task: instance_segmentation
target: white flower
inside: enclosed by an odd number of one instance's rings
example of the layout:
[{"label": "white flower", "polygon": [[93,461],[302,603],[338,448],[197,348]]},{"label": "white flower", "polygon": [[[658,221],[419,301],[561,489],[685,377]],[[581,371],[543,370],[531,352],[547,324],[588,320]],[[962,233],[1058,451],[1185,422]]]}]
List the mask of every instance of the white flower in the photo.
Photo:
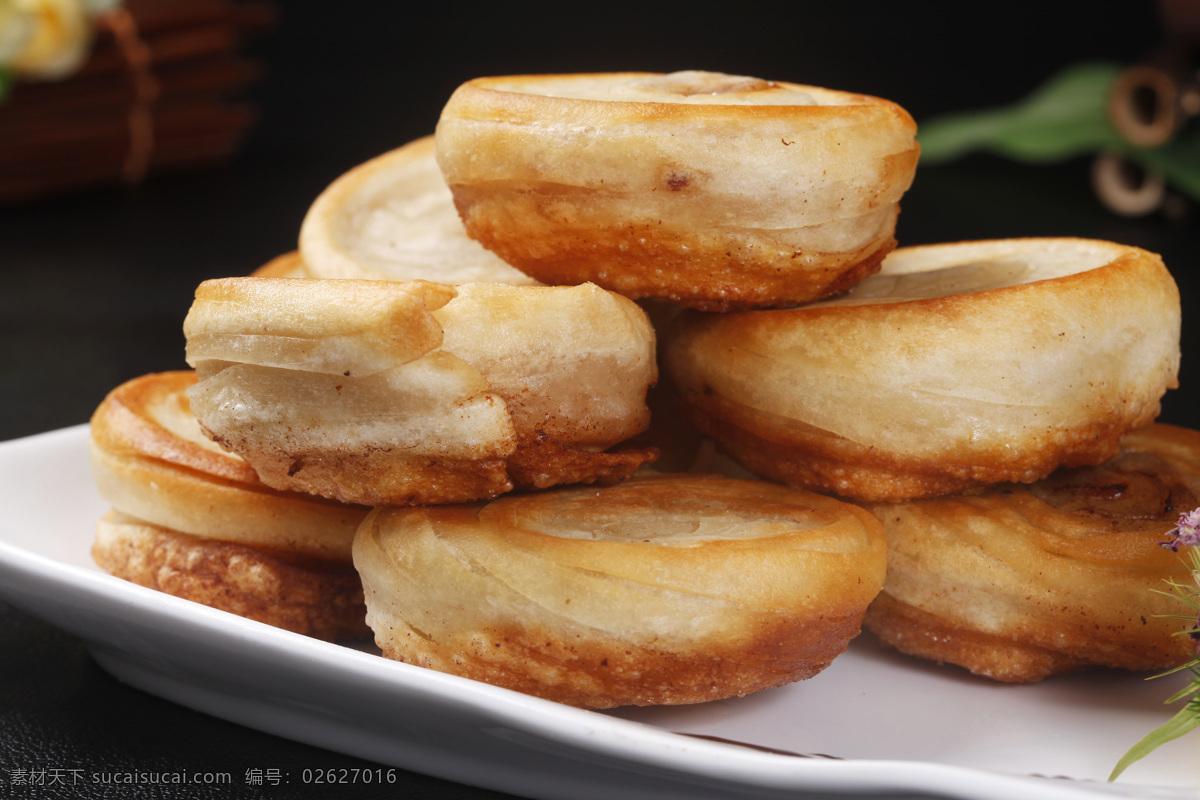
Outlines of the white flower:
[{"label": "white flower", "polygon": [[100,6],[81,0],[0,0],[0,66],[12,68],[19,78],[48,79],[62,78],[78,69],[90,50],[93,29],[92,16],[98,10],[106,10],[111,4]]},{"label": "white flower", "polygon": [[0,0],[0,67],[8,66],[13,62],[33,36],[35,24],[34,16],[18,8],[16,0]]}]

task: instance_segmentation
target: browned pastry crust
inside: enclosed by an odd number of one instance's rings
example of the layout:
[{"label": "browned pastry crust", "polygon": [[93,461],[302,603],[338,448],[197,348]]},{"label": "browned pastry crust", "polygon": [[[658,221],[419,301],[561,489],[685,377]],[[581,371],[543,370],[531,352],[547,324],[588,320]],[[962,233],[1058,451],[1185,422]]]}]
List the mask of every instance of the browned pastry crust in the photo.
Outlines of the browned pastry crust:
[{"label": "browned pastry crust", "polygon": [[867,613],[865,625],[885,642],[914,656],[962,666],[974,673],[1004,682],[1028,682],[1094,665],[1135,670],[1158,670],[1182,664],[1193,654],[1191,640],[1179,634],[1195,626],[1194,611],[1169,595],[1168,581],[1188,582],[1189,572],[1180,557],[1159,547],[1182,513],[1200,505],[1200,433],[1165,425],[1154,425],[1123,437],[1121,454],[1104,465],[1061,470],[1030,486],[1000,485],[981,494],[866,506],[881,520],[888,537],[889,567],[886,585]]},{"label": "browned pastry crust", "polygon": [[388,446],[364,445],[330,450],[322,445],[308,446],[303,443],[264,444],[253,429],[243,432],[209,432],[214,441],[252,462],[259,477],[266,483],[293,492],[306,493],[347,503],[367,505],[416,505],[430,503],[450,503],[496,496],[512,489],[513,483],[508,474],[506,457],[448,457],[424,453],[407,456]]},{"label": "browned pastry crust", "polygon": [[147,375],[129,381],[110,392],[92,416],[91,455],[98,491],[115,509],[99,523],[93,557],[102,568],[133,582],[313,636],[336,639],[363,635],[365,609],[350,557],[353,537],[368,508],[336,503],[308,495],[277,491],[265,485],[241,458],[223,451],[204,437],[191,414],[186,391],[197,382],[194,373],[183,371]]},{"label": "browned pastry crust", "polygon": [[633,298],[651,297],[712,311],[787,305],[839,293],[873,272],[893,246],[899,199],[913,179],[919,151],[912,119],[900,106],[878,98],[802,85],[705,72],[683,72],[666,75],[639,73],[491,77],[460,85],[443,110],[436,133],[438,161],[469,235],[527,274],[549,284],[594,283]]},{"label": "browned pastry crust", "polygon": [[111,511],[99,522],[92,554],[96,564],[109,573],[137,584],[294,632],[331,641],[367,637],[371,633],[365,622],[361,582],[350,564],[305,559],[296,564],[291,557],[246,546],[182,534]]},{"label": "browned pastry crust", "polygon": [[600,451],[587,450],[555,440],[543,431],[535,431],[518,435],[517,447],[505,463],[507,473],[515,489],[544,489],[561,485],[588,483],[607,485],[624,480],[646,465],[655,462],[659,455],[659,449],[653,446],[619,445],[610,450]]},{"label": "browned pastry crust", "polygon": [[363,578],[370,624],[385,656],[586,708],[692,703],[749,693],[810,677],[826,667],[859,631],[863,611],[883,582],[886,549],[877,521],[860,509],[837,500],[768,483],[697,475],[635,477],[616,486],[511,494],[486,504],[408,509],[378,509],[362,526],[355,540],[355,563]]},{"label": "browned pastry crust", "polygon": [[882,271],[841,298],[795,308],[719,315],[685,313],[664,349],[664,369],[690,407],[698,427],[747,468],[763,477],[868,501],[898,500],[976,490],[996,482],[1037,480],[1059,467],[1100,463],[1116,454],[1121,434],[1155,420],[1163,393],[1175,384],[1179,361],[1180,308],[1177,287],[1157,255],[1107,242],[1060,238],[991,241],[902,248],[888,258]]},{"label": "browned pastry crust", "polygon": [[1027,683],[1039,681],[1051,676],[1078,671],[1090,665],[1087,660],[1073,658],[1059,651],[950,624],[934,615],[902,602],[883,591],[873,602],[864,621],[865,626],[887,644],[908,655],[945,664],[959,665],[978,675],[1007,683]]}]

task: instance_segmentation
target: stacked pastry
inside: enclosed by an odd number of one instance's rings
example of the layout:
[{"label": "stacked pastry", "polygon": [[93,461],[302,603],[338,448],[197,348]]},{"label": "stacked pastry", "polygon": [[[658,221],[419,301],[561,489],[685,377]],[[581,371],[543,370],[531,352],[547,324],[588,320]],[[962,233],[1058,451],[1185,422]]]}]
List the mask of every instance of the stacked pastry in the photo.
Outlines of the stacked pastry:
[{"label": "stacked pastry", "polygon": [[[821,297],[871,273],[894,244],[896,201],[911,179],[916,156],[911,119],[892,103],[845,93],[708,74],[523,79],[517,89],[466,87],[451,103],[438,134],[366,163],[335,182],[314,204],[302,227],[299,253],[284,255],[252,277],[203,283],[187,320],[190,422],[265,492],[340,508],[376,507],[359,528],[353,549],[376,639],[386,655],[587,707],[702,701],[749,692],[812,676],[845,649],[882,584],[886,553],[880,524],[849,503],[764,481],[690,475],[629,476],[656,456],[646,398],[657,377],[656,340],[648,314],[629,298],[651,297],[702,307],[735,308]],[[584,146],[599,160],[558,159],[585,171],[573,189],[562,174],[483,175],[451,154],[480,151],[466,122],[451,143],[453,108],[478,118],[463,98],[486,105],[500,96],[515,129],[484,132],[499,159],[532,131],[548,134],[542,154],[519,155],[532,165],[559,151],[582,120],[618,110],[600,136]],[[576,121],[552,133],[542,122],[559,114],[563,82],[573,87]],[[170,583],[114,566],[101,536],[96,559],[120,575],[172,592]],[[780,194],[799,190],[811,200],[790,214],[773,209]],[[146,514],[101,480],[102,491],[123,514]],[[205,548],[220,539],[210,527],[190,533]],[[756,119],[771,141],[739,131]],[[155,554],[159,545],[131,543],[134,554]],[[749,200],[768,177],[773,196]],[[578,244],[571,256],[551,252],[569,240]],[[520,204],[537,195],[538,220]],[[212,583],[232,582],[233,572],[217,570]],[[673,132],[684,147],[662,146]],[[522,122],[514,108],[533,104]]]},{"label": "stacked pastry", "polygon": [[[908,604],[933,618],[936,598],[981,585],[979,602],[925,623],[924,641],[945,643],[951,628],[990,642],[987,655],[973,660],[915,642],[913,612],[901,637],[897,613],[871,612],[868,623],[900,648],[1007,680],[1026,680],[1091,663],[1142,669],[1173,665],[1186,657],[1185,622],[1163,619],[1171,603],[1155,593],[1164,580],[1185,575],[1181,563],[1147,541],[1164,538],[1180,512],[1193,506],[1194,463],[1149,447],[1147,441],[1183,437],[1167,428],[1131,435],[1154,421],[1178,371],[1180,312],[1176,285],[1157,255],[1110,243],[1063,238],[964,243],[890,250],[895,208],[916,153],[893,106],[857,101],[852,115],[821,90],[689,72],[670,76],[574,76],[499,78],[469,82],[449,101],[437,131],[438,158],[468,233],[519,269],[544,281],[598,280],[617,291],[689,307],[667,335],[663,364],[699,429],[754,475],[870,504],[890,533],[894,562],[908,545],[908,580],[896,566],[875,609],[896,608],[896,596],[921,599]],[[990,561],[991,570],[1037,574],[1004,586],[982,568],[934,566],[950,547],[910,542],[894,522],[903,503],[965,493],[1039,498],[1041,515],[1023,527],[1010,518],[987,538],[1007,542]],[[829,115],[800,131],[793,106],[802,94]],[[1024,670],[990,666],[1038,647],[1050,655]],[[1080,487],[1059,514],[1047,482],[1068,480]],[[1039,536],[1055,538],[1066,553],[1049,569]],[[734,119],[742,101],[758,107],[753,124]],[[1079,618],[1107,633],[1079,636]],[[959,537],[983,523],[958,521]],[[1094,550],[1101,533],[1113,540],[1101,553]],[[1040,602],[1002,613],[1032,595]]]},{"label": "stacked pastry", "polygon": [[1159,593],[1169,580],[1184,581],[1188,574],[1181,560],[1157,546],[1183,513],[1200,504],[1200,439],[1195,433],[1153,424],[1164,392],[1175,384],[1179,361],[1180,306],[1176,286],[1158,257],[1129,246],[1071,239],[1029,239],[901,248],[888,257],[881,271],[841,297],[796,308],[721,315],[687,314],[671,337],[664,363],[698,426],[746,469],[774,480],[849,497],[877,514],[889,537],[888,581],[865,621],[882,640],[909,654],[959,665],[1000,681],[1025,682],[1094,664],[1140,670],[1172,667],[1188,659],[1190,648],[1176,602]]},{"label": "stacked pastry", "polygon": [[[1138,669],[1172,666],[1187,658],[1186,628],[1155,589],[1185,574],[1182,564],[1153,545],[1194,502],[1197,474],[1185,434],[1166,428],[1131,435],[1156,420],[1162,394],[1176,383],[1181,308],[1175,284],[1159,258],[1134,247],[1064,238],[965,243],[891,250],[896,207],[917,156],[900,112],[888,104],[762,81],[691,73],[668,76],[576,76],[501,78],[468,82],[450,99],[437,130],[438,159],[468,233],[524,272],[546,281],[598,280],[617,291],[690,307],[668,334],[663,364],[698,427],[746,469],[765,478],[866,503],[882,520],[891,540],[891,577],[867,619],[885,640],[910,653],[958,663],[1001,680],[1028,680],[1093,663]],[[997,495],[1021,510],[980,512],[1004,520],[992,526],[921,499],[976,493],[968,506]],[[957,548],[933,537],[929,521],[902,525],[905,513],[955,517],[944,525]],[[955,557],[981,549],[970,537],[988,526],[989,559]],[[756,107],[753,124],[736,113],[743,101]],[[1069,500],[1054,486],[1073,484]],[[973,647],[946,646],[957,636]],[[793,104],[808,108],[803,125]]]},{"label": "stacked pastry", "polygon": [[[1153,421],[1178,367],[1178,294],[1160,260],[1137,249],[1080,240],[1030,240],[894,249],[899,199],[912,181],[918,154],[912,118],[892,102],[846,92],[711,73],[495,77],[468,82],[448,100],[435,134],[347,172],[312,204],[298,247],[252,276],[205,282],[186,321],[193,441],[253,478],[258,492],[360,513],[353,536],[337,534],[361,581],[366,621],[385,656],[585,707],[695,702],[743,694],[816,675],[849,645],[867,615],[888,640],[920,656],[955,661],[955,653],[908,644],[952,631],[969,639],[1050,651],[1060,667],[1095,662],[1142,668],[1177,659],[1169,624],[1148,623],[1142,639],[1115,637],[1107,652],[1158,652],[1153,664],[1063,650],[1056,635],[1020,640],[1037,608],[1095,601],[1099,587],[1120,585],[1130,603],[1152,600],[1154,581],[1175,573],[1171,560],[1129,544],[1166,531],[1170,510],[1193,495],[1139,490],[1146,501],[1102,505],[1096,476],[1072,494],[1046,488],[1063,467],[1125,471],[1146,486],[1190,485],[1192,464],[1124,435]],[[901,510],[965,492],[1008,499],[1011,518],[1029,519],[1034,501],[1060,510],[1003,535],[1041,540],[998,548],[999,571],[1054,554],[1059,583],[1081,589],[1018,610],[1012,594],[1032,589],[982,580],[968,612],[952,617],[925,598],[945,596],[982,569],[926,536],[905,546]],[[676,474],[695,440],[679,419],[685,415],[753,475]],[[175,528],[100,482],[117,511],[208,542],[224,541],[215,527]],[[671,379],[663,401],[652,394],[660,358]],[[884,581],[888,559],[912,565]],[[1005,628],[995,621],[1006,604],[1018,621]],[[172,592],[133,569],[116,573]],[[295,554],[255,539],[260,552]],[[161,546],[128,544],[136,555]]]},{"label": "stacked pastry", "polygon": [[452,94],[437,127],[437,159],[468,234],[523,272],[550,283],[590,281],[633,297],[659,298],[690,307],[719,310],[783,305],[817,299],[848,287],[875,271],[893,246],[900,198],[912,182],[918,154],[911,116],[891,102],[856,94],[723,74],[685,72],[662,76],[638,74],[511,77],[471,80]]},{"label": "stacked pastry", "polygon": [[1180,309],[1177,288],[1159,257],[1135,248],[1104,242],[1069,239],[1025,239],[902,248],[889,257],[882,271],[836,299],[787,309],[720,315],[687,315],[669,344],[665,365],[702,428],[748,468],[782,482],[803,484],[866,501],[904,500],[978,489],[1003,481],[1031,482],[1060,467],[1099,463],[1117,454],[1121,435],[1155,420],[1163,393],[1175,383],[1179,362]]}]

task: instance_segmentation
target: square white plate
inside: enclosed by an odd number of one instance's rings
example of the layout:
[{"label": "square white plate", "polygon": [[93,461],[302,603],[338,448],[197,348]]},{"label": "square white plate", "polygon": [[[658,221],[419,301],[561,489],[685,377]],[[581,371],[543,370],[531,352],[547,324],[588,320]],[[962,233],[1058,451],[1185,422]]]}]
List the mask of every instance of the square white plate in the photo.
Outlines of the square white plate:
[{"label": "square white plate", "polygon": [[85,425],[0,444],[0,598],[83,639],[99,663],[119,679],[157,695],[228,720],[295,740],[467,784],[538,798],[677,798],[923,795],[964,798],[1080,798],[1118,795],[1194,799],[1200,794],[1200,760],[1189,737],[1166,746],[1130,769],[1116,785],[1104,780],[1125,750],[1175,711],[1162,703],[1180,684],[1181,677],[1145,681],[1146,676],[1100,670],[1024,686],[1001,685],[885,651],[864,634],[824,672],[810,680],[740,699],[685,707],[589,712],[388,660],[352,648],[317,641],[127,583],[98,571],[89,555],[95,521],[107,508],[92,486]]}]

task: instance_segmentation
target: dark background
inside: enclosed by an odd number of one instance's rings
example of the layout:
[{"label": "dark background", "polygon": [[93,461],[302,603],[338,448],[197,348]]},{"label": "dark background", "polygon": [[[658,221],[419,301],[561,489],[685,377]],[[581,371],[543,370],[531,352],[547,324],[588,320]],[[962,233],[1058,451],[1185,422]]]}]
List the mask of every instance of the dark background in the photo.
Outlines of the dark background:
[{"label": "dark background", "polygon": [[[920,123],[939,114],[1014,103],[1062,67],[1084,60],[1139,61],[1165,39],[1153,3],[1126,3],[1120,15],[1088,3],[957,4],[955,14],[925,3],[730,3],[723,7],[616,3],[579,5],[426,3],[416,10],[397,4],[354,0],[336,3],[286,3],[273,26],[246,46],[267,70],[248,96],[260,114],[237,159],[222,167],[0,207],[0,441],[83,422],[110,388],[139,374],[184,367],[181,325],[197,283],[207,278],[246,273],[295,247],[300,223],[312,199],[335,177],[370,157],[433,131],[441,105],[459,83],[481,75],[532,72],[709,69],[875,94],[903,104]],[[270,765],[294,770],[358,765],[351,759],[270,737],[183,709],[122,685],[103,674],[76,640],[0,603],[0,797],[8,790],[8,770],[23,768],[233,771]],[[904,203],[897,234],[902,244],[1017,236],[1084,236],[1136,245],[1161,253],[1180,284],[1185,310],[1183,385],[1165,399],[1163,421],[1200,428],[1196,397],[1200,376],[1189,353],[1200,351],[1187,310],[1200,296],[1196,259],[1200,220],[1194,205],[1181,217],[1120,218],[1106,210],[1091,193],[1088,158],[1034,167],[979,154],[953,164],[921,169]],[[413,774],[377,793],[408,797],[483,797],[489,793]],[[301,786],[251,788],[238,784],[229,796],[302,797]],[[48,789],[25,790],[30,797],[56,796]],[[359,787],[345,796],[372,796]]]}]

